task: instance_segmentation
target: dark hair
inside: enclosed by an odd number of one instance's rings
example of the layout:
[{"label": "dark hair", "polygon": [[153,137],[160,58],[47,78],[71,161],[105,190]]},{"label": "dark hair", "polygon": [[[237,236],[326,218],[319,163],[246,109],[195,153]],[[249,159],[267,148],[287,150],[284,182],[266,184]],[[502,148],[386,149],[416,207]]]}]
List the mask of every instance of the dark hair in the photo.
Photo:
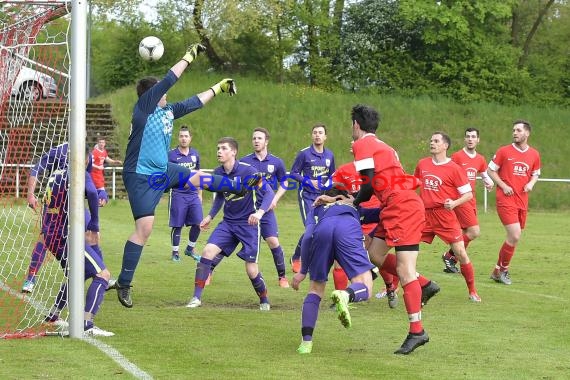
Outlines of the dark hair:
[{"label": "dark hair", "polygon": [[264,134],[267,141],[269,141],[270,137],[268,130],[262,127],[256,127],[253,132],[260,132]]},{"label": "dark hair", "polygon": [[222,137],[224,138],[220,138],[217,143],[218,145],[221,144],[227,143],[230,147],[231,148],[237,152],[238,150],[238,144],[237,140],[231,137]]},{"label": "dark hair", "polygon": [[344,189],[340,189],[336,187],[332,187],[328,189],[324,189],[321,193],[323,195],[332,196],[330,197],[335,197],[340,195],[345,196],[345,197],[349,195],[349,193],[348,191]]},{"label": "dark hair", "polygon": [[465,134],[469,132],[476,132],[477,137],[479,137],[479,130],[477,128],[473,127],[470,127],[465,130]]},{"label": "dark hair", "polygon": [[532,127],[531,126],[530,122],[527,121],[522,119],[518,119],[513,122],[513,126],[517,124],[523,124],[523,125],[525,129],[526,130],[530,132]]},{"label": "dark hair", "polygon": [[352,109],[351,113],[352,121],[356,121],[360,125],[360,129],[366,132],[371,133],[375,133],[379,125],[380,121],[380,114],[373,108],[369,106],[361,104],[356,104]]},{"label": "dark hair", "polygon": [[136,88],[138,97],[142,96],[143,94],[151,88],[157,83],[158,83],[158,79],[155,77],[148,77],[141,79],[137,84]]},{"label": "dark hair", "polygon": [[442,140],[448,145],[448,150],[451,146],[451,140],[448,134],[445,133],[440,131],[437,131],[432,134],[433,135],[434,135],[438,134],[442,136]]},{"label": "dark hair", "polygon": [[188,126],[186,125],[182,125],[180,128],[179,132],[188,132],[190,136],[191,137],[192,137],[192,133]]},{"label": "dark hair", "polygon": [[323,128],[326,136],[327,132],[327,130],[326,125],[320,123],[316,123],[318,124],[313,125],[312,130],[313,131],[317,128]]}]

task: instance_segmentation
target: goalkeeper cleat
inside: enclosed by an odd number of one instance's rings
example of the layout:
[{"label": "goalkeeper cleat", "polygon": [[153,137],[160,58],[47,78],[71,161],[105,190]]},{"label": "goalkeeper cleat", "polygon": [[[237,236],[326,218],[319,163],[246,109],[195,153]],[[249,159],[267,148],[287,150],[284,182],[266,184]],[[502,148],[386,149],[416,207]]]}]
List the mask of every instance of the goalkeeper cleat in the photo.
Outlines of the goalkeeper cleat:
[{"label": "goalkeeper cleat", "polygon": [[270,311],[270,304],[266,302],[264,303],[260,303],[259,308],[262,311]]},{"label": "goalkeeper cleat", "polygon": [[110,278],[112,279],[109,279],[107,289],[106,287],[106,291],[113,289],[117,289],[116,288],[117,281],[118,280]]},{"label": "goalkeeper cleat", "polygon": [[456,267],[457,261],[455,257],[455,256],[449,254],[449,252],[446,252],[446,253],[442,255],[442,260],[445,266],[443,270],[446,273],[451,273],[455,274],[460,272],[458,268]]},{"label": "goalkeeper cleat", "polygon": [[129,285],[124,286],[116,282],[116,287],[118,299],[123,306],[128,308],[132,308],[133,304],[131,296],[131,286]]},{"label": "goalkeeper cleat", "polygon": [[290,288],[290,285],[288,279],[284,276],[285,277],[280,277],[278,281],[281,288]]},{"label": "goalkeeper cleat", "polygon": [[311,341],[302,341],[296,351],[300,354],[310,354],[312,351],[313,342]]},{"label": "goalkeeper cleat", "polygon": [[186,306],[188,308],[197,308],[201,306],[201,301],[199,298],[195,297],[194,296]]},{"label": "goalkeeper cleat", "polygon": [[28,280],[28,279],[24,281],[21,292],[24,293],[32,293],[34,288],[35,284],[34,280]]},{"label": "goalkeeper cleat", "polygon": [[430,281],[430,283],[424,287],[422,287],[421,304],[422,307],[426,305],[428,301],[440,291],[440,288],[434,281]]},{"label": "goalkeeper cleat", "polygon": [[331,297],[332,302],[335,304],[338,317],[342,325],[346,328],[351,328],[351,318],[348,305],[349,301],[349,296],[347,292],[343,290],[336,290],[332,292]]},{"label": "goalkeeper cleat", "polygon": [[469,300],[475,303],[481,303],[481,297],[475,292],[469,294]]},{"label": "goalkeeper cleat", "polygon": [[84,336],[105,337],[110,337],[116,335],[112,332],[101,329],[96,326],[93,325],[93,326],[84,330]]},{"label": "goalkeeper cleat", "polygon": [[173,253],[171,257],[171,260],[174,262],[180,262],[180,257],[178,253]]},{"label": "goalkeeper cleat", "polygon": [[188,256],[192,257],[196,262],[199,262],[201,258],[201,255],[196,254],[193,247],[187,246],[187,247],[185,250],[185,255]]},{"label": "goalkeeper cleat", "polygon": [[249,193],[255,190],[263,177],[263,174],[258,172],[250,176],[246,176],[247,180],[245,183],[238,183],[236,191],[227,195],[225,200],[228,201],[239,198],[243,197]]},{"label": "goalkeeper cleat", "polygon": [[400,348],[393,353],[395,354],[401,354],[406,355],[412,352],[417,348],[429,342],[428,334],[423,330],[421,334],[413,334],[409,333]]}]

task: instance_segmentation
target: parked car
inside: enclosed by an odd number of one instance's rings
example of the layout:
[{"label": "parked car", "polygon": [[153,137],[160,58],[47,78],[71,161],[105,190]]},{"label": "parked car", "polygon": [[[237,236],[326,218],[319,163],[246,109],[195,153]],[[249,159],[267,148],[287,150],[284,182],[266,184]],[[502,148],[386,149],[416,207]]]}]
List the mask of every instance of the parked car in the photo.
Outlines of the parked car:
[{"label": "parked car", "polygon": [[57,96],[57,85],[54,78],[46,74],[24,66],[22,66],[14,83],[11,92],[12,96],[30,101],[37,101],[43,98],[53,98]]}]

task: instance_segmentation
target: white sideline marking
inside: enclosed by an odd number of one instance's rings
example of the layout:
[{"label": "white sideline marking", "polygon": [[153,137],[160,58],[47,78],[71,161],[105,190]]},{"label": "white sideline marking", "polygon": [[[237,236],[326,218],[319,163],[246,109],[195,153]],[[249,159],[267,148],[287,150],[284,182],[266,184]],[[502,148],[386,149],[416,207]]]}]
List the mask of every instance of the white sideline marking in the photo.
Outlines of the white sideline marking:
[{"label": "white sideline marking", "polygon": [[94,346],[104,353],[112,359],[118,364],[132,375],[138,379],[150,380],[153,379],[151,375],[142,370],[132,363],[127,359],[118,351],[114,348],[98,340],[91,337],[84,337],[83,340]]},{"label": "white sideline marking", "polygon": [[[148,380],[152,380],[153,377],[133,364],[114,348],[94,338],[86,336],[82,340],[94,346],[111,358],[119,365],[132,375],[138,379]],[[40,303],[35,301],[26,294],[23,294],[12,288],[0,280],[0,289],[6,292],[10,295],[19,299],[27,302],[40,313],[47,314],[50,310]],[[68,336],[67,331],[58,331],[53,333],[53,335],[60,336]]]}]

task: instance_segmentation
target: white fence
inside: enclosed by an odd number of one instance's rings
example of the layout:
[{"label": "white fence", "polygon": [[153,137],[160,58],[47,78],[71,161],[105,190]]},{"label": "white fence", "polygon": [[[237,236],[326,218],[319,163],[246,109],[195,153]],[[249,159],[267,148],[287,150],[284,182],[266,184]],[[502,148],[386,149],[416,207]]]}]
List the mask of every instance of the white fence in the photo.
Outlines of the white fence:
[{"label": "white fence", "polygon": [[[117,172],[122,171],[123,167],[115,166],[110,167],[105,167],[105,170],[111,171],[111,199],[116,199],[116,190]],[[20,170],[23,169],[30,168],[34,165],[26,164],[0,164],[0,178],[4,167],[16,167],[15,183],[20,184]],[[543,178],[539,178],[538,182],[545,182],[570,183],[570,179]],[[483,200],[484,212],[488,212],[488,192],[483,190]],[[16,198],[20,198],[20,191],[19,186],[16,186],[15,193]],[[206,172],[211,172],[211,169],[201,169]],[[482,178],[478,177],[476,178],[480,180]]]}]

